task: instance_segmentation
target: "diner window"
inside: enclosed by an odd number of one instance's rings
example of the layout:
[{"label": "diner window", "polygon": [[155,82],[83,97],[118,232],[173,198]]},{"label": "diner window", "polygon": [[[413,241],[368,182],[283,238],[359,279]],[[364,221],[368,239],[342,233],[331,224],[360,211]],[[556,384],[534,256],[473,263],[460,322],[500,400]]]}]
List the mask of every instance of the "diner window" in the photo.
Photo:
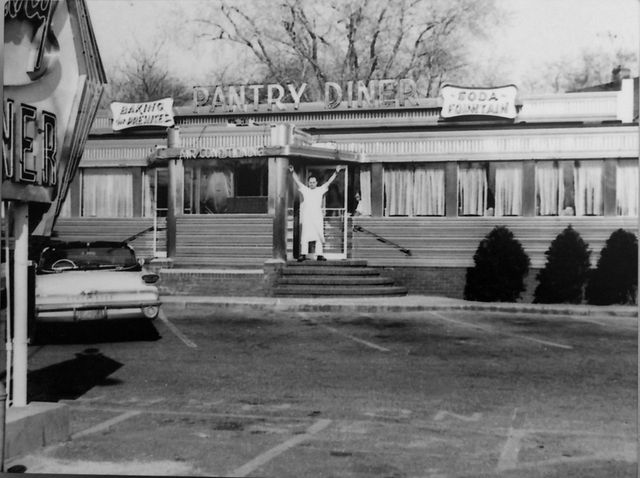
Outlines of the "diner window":
[{"label": "diner window", "polygon": [[638,207],[639,195],[638,164],[637,160],[622,160],[618,162],[616,172],[616,210],[618,215],[623,216],[638,216]]},{"label": "diner window", "polygon": [[491,214],[491,200],[487,175],[487,165],[484,163],[465,163],[458,166],[458,214],[462,216],[483,216],[486,214]]},{"label": "diner window", "polygon": [[445,181],[444,166],[431,165],[409,165],[385,167],[384,174],[385,202],[385,216],[443,216],[445,212]]},{"label": "diner window", "polygon": [[576,216],[603,215],[603,161],[585,160],[575,162],[574,171],[574,190],[575,212]]},{"label": "diner window", "polygon": [[153,217],[155,212],[159,216],[166,216],[167,206],[168,178],[168,173],[167,168],[156,168],[152,169],[143,170],[142,174],[143,186],[143,217]]},{"label": "diner window", "polygon": [[268,169],[265,161],[259,161],[261,162],[243,163],[238,164],[235,169],[236,193],[237,197],[259,197],[268,195]]},{"label": "diner window", "polygon": [[523,176],[522,163],[516,163],[506,162],[504,163],[495,163],[494,166],[495,171],[493,180],[495,193],[495,216],[518,216],[522,214],[522,188]]},{"label": "diner window", "polygon": [[82,204],[82,216],[109,217],[133,217],[133,171],[129,169],[113,168],[83,168],[82,173],[82,194],[81,198]]},{"label": "diner window", "polygon": [[143,171],[143,215],[146,217],[153,217],[154,213],[159,217],[166,217],[168,209],[168,170],[165,166],[164,168],[154,168]]},{"label": "diner window", "polygon": [[545,161],[536,163],[535,170],[536,204],[537,215],[544,216],[554,216],[561,215],[565,204],[565,183],[563,175],[563,168],[556,161]]},{"label": "diner window", "polygon": [[[368,166],[362,166],[359,170],[358,178],[359,182],[356,192],[360,194],[359,214],[366,216],[371,216],[371,168]],[[354,207],[359,206],[356,203]]]},{"label": "diner window", "polygon": [[198,214],[254,213],[267,213],[268,179],[268,167],[266,161],[247,159],[233,162],[213,160],[203,164],[188,165],[185,169],[185,213]]}]

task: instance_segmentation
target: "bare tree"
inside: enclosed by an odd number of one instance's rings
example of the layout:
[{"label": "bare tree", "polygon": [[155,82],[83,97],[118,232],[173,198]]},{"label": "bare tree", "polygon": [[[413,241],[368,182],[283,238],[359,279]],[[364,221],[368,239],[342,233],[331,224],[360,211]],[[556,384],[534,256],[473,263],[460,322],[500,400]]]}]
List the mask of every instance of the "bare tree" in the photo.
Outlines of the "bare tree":
[{"label": "bare tree", "polygon": [[314,0],[217,0],[203,3],[197,10],[197,18],[191,20],[200,39],[234,43],[253,55],[263,69],[263,79],[281,83],[305,81],[309,86],[305,92],[306,100],[320,99],[326,81],[336,81],[413,78],[420,86],[424,95],[435,96],[443,81],[452,81],[470,62],[467,44],[471,38],[482,38],[501,13],[493,0],[361,0],[321,2]]},{"label": "bare tree", "polygon": [[102,101],[105,107],[113,101],[130,102],[143,102],[168,97],[172,97],[177,105],[185,104],[191,100],[192,96],[191,89],[180,80],[169,74],[167,66],[163,63],[161,55],[162,43],[156,45],[152,51],[139,47],[135,48],[132,53],[117,66],[112,73]]},{"label": "bare tree", "polygon": [[584,49],[576,58],[566,58],[546,63],[540,68],[534,71],[538,74],[532,74],[523,85],[526,91],[532,93],[553,93],[573,91],[597,85],[601,85],[611,82],[613,69],[619,66],[628,68],[637,75],[638,59],[636,52],[621,45],[616,35],[611,33],[598,34],[599,40],[598,45]]}]

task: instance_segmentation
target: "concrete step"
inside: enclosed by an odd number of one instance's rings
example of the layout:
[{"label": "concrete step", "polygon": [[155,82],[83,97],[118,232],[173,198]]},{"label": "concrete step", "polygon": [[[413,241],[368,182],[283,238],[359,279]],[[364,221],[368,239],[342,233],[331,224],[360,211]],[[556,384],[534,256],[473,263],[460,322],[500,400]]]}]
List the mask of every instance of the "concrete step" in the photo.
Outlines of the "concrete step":
[{"label": "concrete step", "polygon": [[343,285],[347,286],[360,285],[364,286],[375,285],[394,285],[393,279],[377,275],[367,276],[343,276],[321,275],[289,275],[278,280],[278,284],[281,285],[289,284],[294,285],[330,285],[334,286]]},{"label": "concrete step", "polygon": [[171,267],[175,269],[263,269],[264,265],[264,259],[244,258],[237,258],[231,261],[227,259],[222,258],[218,260],[210,258],[206,258],[201,260],[176,259],[173,263]]},{"label": "concrete step", "polygon": [[342,259],[340,260],[330,260],[324,261],[310,260],[306,260],[301,262],[295,261],[287,261],[287,267],[305,267],[309,266],[328,267],[367,267],[367,261],[363,259]]},{"label": "concrete step", "polygon": [[329,286],[307,285],[290,285],[279,285],[274,288],[274,294],[279,297],[292,296],[306,297],[321,296],[399,296],[407,294],[407,288],[398,286]]},{"label": "concrete step", "polygon": [[284,276],[305,275],[324,275],[337,276],[341,275],[352,276],[365,276],[380,275],[378,270],[366,267],[359,267],[355,266],[351,267],[333,266],[335,267],[317,266],[315,264],[292,267],[285,267],[282,272]]}]

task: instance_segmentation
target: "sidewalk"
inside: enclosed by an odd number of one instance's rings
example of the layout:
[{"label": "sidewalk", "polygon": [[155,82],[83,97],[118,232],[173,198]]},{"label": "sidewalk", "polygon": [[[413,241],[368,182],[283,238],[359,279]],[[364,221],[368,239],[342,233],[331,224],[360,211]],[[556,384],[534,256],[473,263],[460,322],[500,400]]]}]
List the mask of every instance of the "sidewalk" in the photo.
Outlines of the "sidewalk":
[{"label": "sidewalk", "polygon": [[490,302],[475,302],[443,297],[415,295],[392,297],[339,297],[305,298],[261,297],[188,296],[167,295],[160,297],[163,303],[185,308],[205,305],[221,309],[236,309],[319,312],[361,312],[368,313],[403,312],[414,312],[434,310],[470,310],[515,313],[531,313],[555,315],[575,315],[601,317],[605,316],[638,317],[638,306],[617,305],[603,306],[564,304],[500,303]]}]

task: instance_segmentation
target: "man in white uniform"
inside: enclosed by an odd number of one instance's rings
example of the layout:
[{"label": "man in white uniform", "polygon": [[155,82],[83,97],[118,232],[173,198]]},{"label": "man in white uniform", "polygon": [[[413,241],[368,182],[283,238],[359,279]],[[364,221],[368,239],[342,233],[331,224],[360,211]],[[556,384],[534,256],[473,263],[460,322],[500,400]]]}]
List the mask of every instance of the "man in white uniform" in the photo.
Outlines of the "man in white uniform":
[{"label": "man in white uniform", "polygon": [[324,231],[324,227],[322,207],[323,197],[332,181],[336,178],[342,167],[338,166],[328,181],[320,186],[317,185],[317,179],[312,176],[308,178],[308,187],[302,183],[294,170],[293,166],[289,166],[289,170],[292,174],[294,180],[302,196],[302,201],[300,207],[300,223],[301,227],[300,240],[300,255],[297,261],[304,261],[309,251],[309,242],[315,242],[315,252],[317,260],[321,261],[326,260],[323,255]]}]

